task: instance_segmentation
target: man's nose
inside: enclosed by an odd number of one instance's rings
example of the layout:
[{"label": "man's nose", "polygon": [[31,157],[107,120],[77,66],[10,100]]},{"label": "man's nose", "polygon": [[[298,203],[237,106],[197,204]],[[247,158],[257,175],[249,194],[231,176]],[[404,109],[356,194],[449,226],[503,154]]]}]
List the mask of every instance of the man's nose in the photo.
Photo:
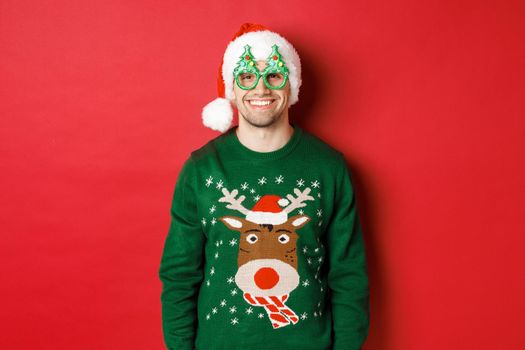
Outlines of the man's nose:
[{"label": "man's nose", "polygon": [[261,76],[255,88],[253,89],[257,92],[261,94],[266,94],[270,92],[268,88],[264,82],[264,77]]}]

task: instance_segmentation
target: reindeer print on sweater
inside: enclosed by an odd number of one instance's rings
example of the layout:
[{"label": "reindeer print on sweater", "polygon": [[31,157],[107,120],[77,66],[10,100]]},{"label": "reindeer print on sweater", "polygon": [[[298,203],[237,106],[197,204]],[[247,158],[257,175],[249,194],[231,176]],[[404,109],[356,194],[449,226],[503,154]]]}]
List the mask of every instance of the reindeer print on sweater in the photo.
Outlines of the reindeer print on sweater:
[{"label": "reindeer print on sweater", "polygon": [[[321,197],[319,180],[296,179],[289,191],[283,185],[283,191],[265,190],[266,177],[259,177],[254,187],[245,182],[229,189],[222,180],[209,175],[205,182],[205,186],[217,194],[216,202],[210,205],[207,217],[203,217],[201,221],[204,229],[223,224],[230,234],[227,240],[218,240],[214,243],[217,250],[214,257],[218,260],[225,241],[228,248],[236,248],[236,271],[224,280],[231,288],[229,298],[221,298],[206,314],[205,319],[209,320],[221,311],[227,311],[230,316],[230,324],[235,326],[241,323],[241,309],[244,317],[252,315],[262,322],[269,322],[272,328],[276,329],[295,324],[310,317],[322,316],[321,301],[308,306],[307,310],[294,310],[286,304],[293,299],[293,293],[296,288],[319,288],[322,294],[324,287],[319,275],[319,270],[322,264],[322,244],[318,239],[315,246],[299,245],[302,227],[322,224],[322,210],[316,206],[309,211],[310,215],[305,215],[305,209]],[[298,267],[300,263],[311,265],[318,264],[314,278],[301,278]],[[212,263],[205,276],[204,286],[210,287],[221,265]],[[275,184],[284,183],[284,176],[275,176]],[[226,215],[214,215],[221,207]],[[300,260],[298,254],[303,254]]]}]

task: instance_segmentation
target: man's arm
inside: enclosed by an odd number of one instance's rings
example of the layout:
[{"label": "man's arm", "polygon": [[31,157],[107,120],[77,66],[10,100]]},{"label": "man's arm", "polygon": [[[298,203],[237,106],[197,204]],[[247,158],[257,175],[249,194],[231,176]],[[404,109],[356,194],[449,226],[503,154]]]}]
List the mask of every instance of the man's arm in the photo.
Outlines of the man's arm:
[{"label": "man's arm", "polygon": [[333,215],[326,232],[328,263],[328,285],[330,289],[333,325],[333,350],[356,350],[360,349],[367,337],[369,328],[369,295],[366,259],[362,232],[357,210],[356,200],[349,171],[341,153],[341,164],[337,177],[337,183]]},{"label": "man's arm", "polygon": [[168,350],[193,350],[197,323],[197,302],[198,294],[203,277],[203,256],[204,236],[197,212],[196,199],[194,162],[190,157],[184,164],[179,174],[175,187],[171,209],[171,222],[165,243],[159,271],[159,276],[163,284],[161,299],[162,305],[162,322],[165,342]]}]

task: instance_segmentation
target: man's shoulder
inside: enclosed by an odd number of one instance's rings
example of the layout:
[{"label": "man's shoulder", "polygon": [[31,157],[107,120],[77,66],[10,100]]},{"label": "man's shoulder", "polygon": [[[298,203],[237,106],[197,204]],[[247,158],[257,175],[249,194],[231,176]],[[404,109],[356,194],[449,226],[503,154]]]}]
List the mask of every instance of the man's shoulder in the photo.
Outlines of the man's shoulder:
[{"label": "man's shoulder", "polygon": [[320,137],[308,131],[304,130],[303,133],[303,146],[305,150],[310,156],[316,158],[321,159],[325,162],[332,160],[335,164],[345,160],[342,152],[337,148],[331,144]]},{"label": "man's shoulder", "polygon": [[190,157],[193,161],[197,162],[201,160],[205,159],[209,157],[214,157],[218,153],[225,147],[227,138],[231,137],[230,131],[221,134],[217,136],[210,140],[199,148],[195,149],[191,152]]}]

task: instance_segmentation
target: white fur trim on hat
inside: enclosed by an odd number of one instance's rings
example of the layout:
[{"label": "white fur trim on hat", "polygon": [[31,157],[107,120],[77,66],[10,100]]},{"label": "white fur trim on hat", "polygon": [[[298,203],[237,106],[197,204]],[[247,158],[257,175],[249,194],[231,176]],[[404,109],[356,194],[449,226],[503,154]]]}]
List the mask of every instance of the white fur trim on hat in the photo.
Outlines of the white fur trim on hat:
[{"label": "white fur trim on hat", "polygon": [[277,44],[280,53],[289,71],[290,94],[289,107],[298,101],[299,91],[302,82],[301,77],[301,65],[299,56],[294,47],[284,38],[277,33],[266,30],[264,31],[249,32],[238,37],[229,43],[227,47],[223,58],[222,75],[224,79],[225,91],[225,95],[226,99],[233,100],[233,85],[234,81],[233,72],[238,62],[244,51],[244,45],[250,45],[252,54],[254,57],[255,61],[263,60],[265,61],[272,52],[272,46]]},{"label": "white fur trim on hat", "polygon": [[218,131],[223,132],[227,130],[230,126],[233,119],[233,110],[230,101],[224,98],[217,98],[205,106],[202,111],[202,121],[205,126]]},{"label": "white fur trim on hat", "polygon": [[277,212],[277,213],[257,211],[249,211],[246,216],[246,220],[258,224],[267,224],[278,225],[286,222],[288,219],[287,213],[285,211]]}]

